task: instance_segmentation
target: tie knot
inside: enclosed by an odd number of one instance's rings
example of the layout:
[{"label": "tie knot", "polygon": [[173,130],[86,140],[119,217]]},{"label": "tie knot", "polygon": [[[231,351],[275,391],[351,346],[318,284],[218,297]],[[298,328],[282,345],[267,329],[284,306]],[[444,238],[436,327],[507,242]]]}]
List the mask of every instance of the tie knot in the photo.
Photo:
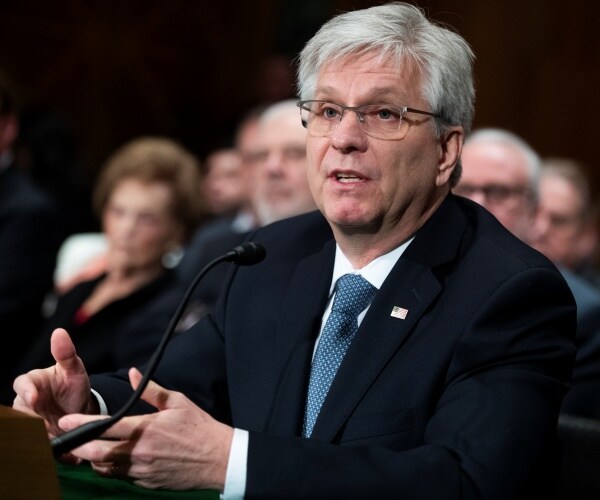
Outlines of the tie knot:
[{"label": "tie knot", "polygon": [[332,307],[332,310],[340,313],[357,317],[361,311],[365,309],[372,299],[377,289],[361,276],[354,274],[345,274],[339,278],[336,284],[336,293]]}]

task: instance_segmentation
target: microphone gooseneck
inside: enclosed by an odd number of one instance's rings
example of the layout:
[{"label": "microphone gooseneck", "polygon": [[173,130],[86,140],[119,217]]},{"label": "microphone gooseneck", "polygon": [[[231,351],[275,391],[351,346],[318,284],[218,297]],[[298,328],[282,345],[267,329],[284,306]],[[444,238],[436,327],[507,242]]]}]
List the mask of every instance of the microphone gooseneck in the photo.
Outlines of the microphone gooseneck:
[{"label": "microphone gooseneck", "polygon": [[79,446],[99,436],[124,416],[140,398],[152,376],[175,329],[195,288],[204,275],[216,265],[221,262],[229,262],[239,265],[253,265],[262,261],[266,255],[266,251],[263,245],[253,242],[244,242],[230,251],[212,260],[198,273],[187,289],[160,342],[150,360],[147,369],[138,386],[124,406],[107,419],[97,420],[80,426],[52,439],[51,446],[54,457],[57,458]]}]

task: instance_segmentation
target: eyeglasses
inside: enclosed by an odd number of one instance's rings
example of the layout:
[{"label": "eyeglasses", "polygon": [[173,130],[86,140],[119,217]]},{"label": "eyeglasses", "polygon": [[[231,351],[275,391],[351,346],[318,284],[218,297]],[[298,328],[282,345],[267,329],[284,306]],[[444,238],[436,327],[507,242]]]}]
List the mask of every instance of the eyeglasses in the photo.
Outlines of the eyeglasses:
[{"label": "eyeglasses", "polygon": [[297,105],[300,109],[302,123],[310,135],[319,137],[328,136],[342,119],[346,110],[356,112],[357,119],[364,132],[371,137],[387,140],[399,140],[405,136],[409,128],[409,124],[404,117],[405,113],[415,113],[440,118],[440,115],[404,106],[400,107],[386,104],[369,104],[356,107],[345,106],[327,101],[314,100],[298,101]]},{"label": "eyeglasses", "polygon": [[492,184],[479,187],[461,183],[460,183],[452,190],[456,194],[468,198],[472,198],[477,193],[482,193],[488,203],[499,205],[507,202],[507,201],[516,199],[520,197],[524,197],[529,199],[533,196],[531,190],[521,187],[513,187],[496,184]]}]

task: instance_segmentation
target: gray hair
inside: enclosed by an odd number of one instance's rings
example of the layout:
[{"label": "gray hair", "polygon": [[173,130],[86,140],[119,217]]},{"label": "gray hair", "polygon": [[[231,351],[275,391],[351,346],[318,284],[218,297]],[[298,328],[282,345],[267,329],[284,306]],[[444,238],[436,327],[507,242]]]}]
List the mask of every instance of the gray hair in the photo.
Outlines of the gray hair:
[{"label": "gray hair", "polygon": [[279,115],[289,113],[293,111],[297,113],[299,118],[300,114],[297,105],[297,99],[285,99],[287,100],[278,101],[267,106],[259,117],[260,123],[268,122]]},{"label": "gray hair", "polygon": [[400,64],[408,60],[414,60],[424,75],[421,92],[434,111],[442,116],[445,122],[463,127],[466,133],[470,130],[474,111],[475,94],[472,73],[473,53],[467,42],[456,33],[433,23],[426,18],[420,8],[404,3],[395,2],[342,14],[325,23],[301,51],[298,74],[298,90],[302,100],[314,97],[318,73],[325,63],[342,59],[351,54],[361,54],[378,51],[381,60],[390,57]]},{"label": "gray hair", "polygon": [[[435,119],[436,133],[439,138],[446,124],[462,126],[466,134],[470,131],[474,112],[475,93],[472,72],[474,54],[468,43],[461,36],[447,28],[428,20],[418,7],[400,1],[344,13],[333,18],[323,25],[304,47],[299,56],[298,77],[298,92],[302,100],[314,98],[318,74],[323,65],[332,61],[338,61],[351,54],[360,55],[377,51],[381,60],[390,58],[399,65],[412,59],[417,65],[423,74],[421,93],[433,111],[441,116],[441,120]],[[459,161],[453,173],[454,183],[459,180],[461,169]]]},{"label": "gray hair", "polygon": [[509,146],[520,152],[525,159],[532,195],[535,202],[537,202],[539,194],[539,184],[542,166],[542,161],[540,155],[523,139],[514,133],[504,129],[498,128],[482,128],[474,131],[465,139],[465,145],[474,143],[487,142]]}]

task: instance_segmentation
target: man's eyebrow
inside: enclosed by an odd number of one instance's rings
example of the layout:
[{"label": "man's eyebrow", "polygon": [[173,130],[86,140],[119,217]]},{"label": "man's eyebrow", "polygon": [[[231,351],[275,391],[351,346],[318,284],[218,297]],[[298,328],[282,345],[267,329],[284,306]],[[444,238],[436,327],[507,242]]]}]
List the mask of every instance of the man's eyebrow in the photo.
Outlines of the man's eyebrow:
[{"label": "man's eyebrow", "polygon": [[[380,100],[389,104],[402,105],[407,105],[407,99],[405,93],[389,87],[380,87],[371,89],[361,97],[363,100],[373,103]],[[330,86],[324,86],[316,89],[315,98],[322,100],[330,100],[336,102],[337,97],[339,94],[339,90]]]}]

